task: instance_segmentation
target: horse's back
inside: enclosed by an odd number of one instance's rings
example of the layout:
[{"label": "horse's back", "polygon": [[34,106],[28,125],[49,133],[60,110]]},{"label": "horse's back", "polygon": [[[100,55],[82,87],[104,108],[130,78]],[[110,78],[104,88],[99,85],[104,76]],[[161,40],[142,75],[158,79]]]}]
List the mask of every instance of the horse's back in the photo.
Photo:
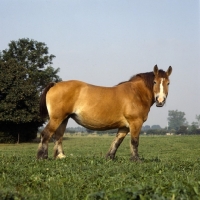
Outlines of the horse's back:
[{"label": "horse's back", "polygon": [[[69,81],[63,81],[58,83],[57,82],[55,86],[50,89],[48,93],[49,97],[51,97],[55,96],[55,98],[75,98],[76,100],[80,99],[89,100],[96,100],[100,98],[100,99],[108,97],[110,100],[110,97],[117,95],[116,92],[116,87],[108,87],[98,86],[86,83],[81,81],[75,80],[71,80]],[[108,95],[110,96],[105,96]]]}]

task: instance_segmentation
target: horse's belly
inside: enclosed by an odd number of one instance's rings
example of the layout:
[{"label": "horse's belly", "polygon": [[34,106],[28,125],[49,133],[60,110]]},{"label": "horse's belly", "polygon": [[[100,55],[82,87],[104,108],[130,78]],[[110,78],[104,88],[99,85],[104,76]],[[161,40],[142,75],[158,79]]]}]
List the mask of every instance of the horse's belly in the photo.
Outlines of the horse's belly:
[{"label": "horse's belly", "polygon": [[81,112],[79,113],[77,113],[70,117],[72,118],[79,124],[89,129],[100,130],[114,129],[117,128],[127,126],[128,128],[128,124],[126,120],[121,117],[113,117],[104,115],[94,115]]}]

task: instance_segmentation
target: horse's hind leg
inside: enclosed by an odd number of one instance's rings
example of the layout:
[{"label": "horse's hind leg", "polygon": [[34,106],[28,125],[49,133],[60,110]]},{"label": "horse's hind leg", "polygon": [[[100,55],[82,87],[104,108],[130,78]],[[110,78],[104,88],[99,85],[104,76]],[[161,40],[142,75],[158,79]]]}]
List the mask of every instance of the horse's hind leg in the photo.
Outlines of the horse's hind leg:
[{"label": "horse's hind leg", "polygon": [[37,158],[40,159],[44,159],[48,158],[48,144],[49,140],[59,126],[62,121],[63,120],[55,119],[50,119],[49,123],[47,125],[43,131],[41,133],[41,142],[39,144],[37,154]]},{"label": "horse's hind leg", "polygon": [[117,135],[116,136],[116,137],[112,143],[110,148],[107,154],[106,153],[106,158],[114,159],[116,152],[118,148],[129,131],[129,129],[127,128],[120,128],[118,131]]},{"label": "horse's hind leg", "polygon": [[65,131],[68,120],[68,118],[64,120],[60,125],[56,131],[54,137],[55,141],[54,152],[54,158],[64,158],[67,156],[65,156],[63,151],[62,144],[63,135]]}]

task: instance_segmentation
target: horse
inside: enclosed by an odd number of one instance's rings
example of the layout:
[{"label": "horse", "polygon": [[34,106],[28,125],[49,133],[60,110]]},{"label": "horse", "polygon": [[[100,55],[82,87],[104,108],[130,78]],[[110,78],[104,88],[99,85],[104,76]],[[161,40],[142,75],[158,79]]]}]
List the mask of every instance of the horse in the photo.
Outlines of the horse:
[{"label": "horse", "polygon": [[166,72],[159,68],[155,65],[152,72],[140,73],[133,76],[128,80],[112,87],[107,87],[97,86],[76,80],[72,80],[55,83],[50,83],[44,90],[41,96],[40,105],[40,113],[43,118],[49,116],[49,122],[41,133],[41,140],[38,147],[37,155],[37,159],[44,159],[48,158],[48,143],[51,137],[54,135],[54,158],[63,158],[65,157],[62,145],[62,141],[69,117],[73,119],[80,125],[86,128],[94,130],[99,130],[118,129],[116,136],[105,158],[114,159],[116,152],[126,135],[130,132],[131,140],[131,160],[136,161],[140,160],[138,152],[139,140],[139,136],[142,125],[147,119],[151,107],[155,102],[157,107],[161,107],[165,104],[168,93],[168,87],[170,82],[169,77],[172,72],[172,68],[170,65]]}]

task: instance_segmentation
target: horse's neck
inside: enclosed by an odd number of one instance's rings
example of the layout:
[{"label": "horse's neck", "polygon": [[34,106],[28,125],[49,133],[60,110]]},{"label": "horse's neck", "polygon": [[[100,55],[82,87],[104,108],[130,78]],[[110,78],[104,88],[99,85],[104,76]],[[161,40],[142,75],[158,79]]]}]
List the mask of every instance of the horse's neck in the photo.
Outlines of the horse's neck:
[{"label": "horse's neck", "polygon": [[146,102],[146,104],[147,104],[151,107],[154,103],[155,102],[154,98],[153,87],[152,89],[146,85],[144,81],[140,78],[137,79],[133,81],[131,81],[132,88],[135,92],[139,93],[139,95],[142,101]]}]

